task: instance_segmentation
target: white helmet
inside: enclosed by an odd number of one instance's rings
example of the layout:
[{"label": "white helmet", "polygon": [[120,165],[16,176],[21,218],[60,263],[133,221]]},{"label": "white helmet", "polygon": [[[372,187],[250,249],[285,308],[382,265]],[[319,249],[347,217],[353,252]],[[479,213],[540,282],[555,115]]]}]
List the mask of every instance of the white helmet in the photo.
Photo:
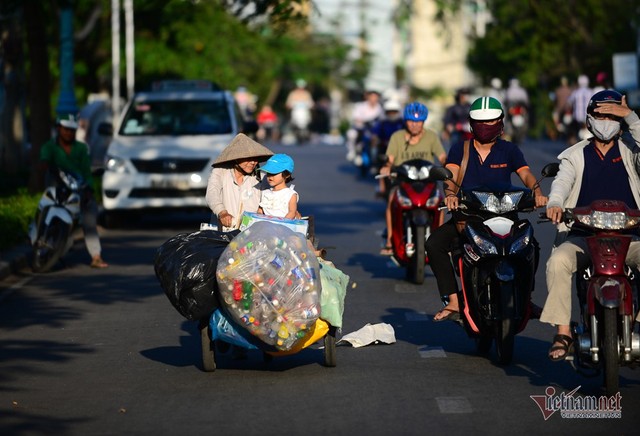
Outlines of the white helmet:
[{"label": "white helmet", "polygon": [[387,100],[389,101],[385,102],[383,107],[385,112],[389,112],[394,111],[400,112],[401,108],[400,104],[397,101],[393,100]]}]

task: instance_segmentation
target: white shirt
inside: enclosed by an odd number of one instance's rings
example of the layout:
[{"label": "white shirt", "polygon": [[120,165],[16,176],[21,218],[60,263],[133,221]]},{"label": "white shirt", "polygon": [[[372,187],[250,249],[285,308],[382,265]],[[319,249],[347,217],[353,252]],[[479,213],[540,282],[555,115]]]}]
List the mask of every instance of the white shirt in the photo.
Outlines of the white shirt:
[{"label": "white shirt", "polygon": [[296,204],[298,200],[298,193],[294,190],[293,185],[277,191],[271,189],[262,191],[262,197],[260,202],[260,206],[262,209],[264,214],[276,217],[285,217],[289,210],[289,203],[292,196],[296,195]]}]

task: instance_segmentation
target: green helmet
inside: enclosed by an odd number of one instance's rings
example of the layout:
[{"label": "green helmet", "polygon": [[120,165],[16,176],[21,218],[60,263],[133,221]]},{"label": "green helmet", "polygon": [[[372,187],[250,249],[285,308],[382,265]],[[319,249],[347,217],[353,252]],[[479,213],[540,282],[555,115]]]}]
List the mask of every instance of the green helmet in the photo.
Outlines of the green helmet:
[{"label": "green helmet", "polygon": [[503,117],[504,113],[501,103],[496,99],[492,97],[480,97],[473,102],[470,108],[469,115],[470,119],[480,121],[490,121]]}]

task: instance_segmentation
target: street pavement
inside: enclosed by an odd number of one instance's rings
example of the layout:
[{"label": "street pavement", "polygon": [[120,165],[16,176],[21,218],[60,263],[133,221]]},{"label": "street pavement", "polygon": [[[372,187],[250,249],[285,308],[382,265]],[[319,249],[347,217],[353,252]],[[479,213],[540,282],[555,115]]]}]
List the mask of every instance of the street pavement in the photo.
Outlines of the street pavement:
[{"label": "street pavement", "polygon": [[[513,364],[504,367],[494,363],[495,353],[477,355],[474,342],[455,322],[433,323],[433,316],[441,306],[430,269],[421,287],[404,281],[404,270],[378,254],[384,222],[384,203],[374,197],[375,181],[358,179],[354,166],[344,160],[344,147],[312,144],[300,147],[273,146],[274,151],[291,154],[296,163],[295,183],[302,215],[314,215],[319,246],[327,248],[329,259],[350,277],[341,336],[370,324],[386,323],[393,327],[396,343],[362,347],[338,346],[336,368],[322,367],[322,349],[311,349],[264,364],[260,352],[250,352],[247,360],[234,360],[228,355],[220,356],[215,373],[201,372],[199,332],[193,322],[184,320],[170,304],[154,277],[153,255],[162,242],[179,232],[193,231],[208,215],[194,216],[147,214],[141,222],[102,231],[105,258],[111,265],[106,271],[89,269],[84,245],[78,242],[67,258],[65,267],[49,274],[33,275],[24,270],[0,283],[0,430],[1,434],[139,435],[166,435],[195,433],[265,435],[285,434],[336,435],[511,434],[636,434],[638,419],[640,373],[626,367],[621,370],[622,418],[591,419],[563,416],[561,410],[545,416],[543,408],[575,390],[574,396],[600,396],[601,379],[577,374],[568,363],[554,363],[545,358],[554,329],[533,320],[517,338]],[[564,147],[560,143],[527,143],[522,147],[535,174]],[[543,255],[533,299],[540,306],[545,300],[544,267],[553,234],[552,225],[534,225]]]}]

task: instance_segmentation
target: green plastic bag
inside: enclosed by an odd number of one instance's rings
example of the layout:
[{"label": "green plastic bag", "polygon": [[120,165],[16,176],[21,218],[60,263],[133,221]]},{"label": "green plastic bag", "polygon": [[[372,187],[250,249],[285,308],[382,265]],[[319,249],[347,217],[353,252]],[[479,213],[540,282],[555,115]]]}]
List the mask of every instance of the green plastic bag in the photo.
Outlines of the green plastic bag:
[{"label": "green plastic bag", "polygon": [[318,257],[320,268],[320,280],[322,288],[320,295],[321,313],[320,317],[326,321],[331,325],[338,328],[342,328],[342,319],[344,311],[344,303],[346,295],[347,287],[350,277],[335,267],[333,263]]}]

